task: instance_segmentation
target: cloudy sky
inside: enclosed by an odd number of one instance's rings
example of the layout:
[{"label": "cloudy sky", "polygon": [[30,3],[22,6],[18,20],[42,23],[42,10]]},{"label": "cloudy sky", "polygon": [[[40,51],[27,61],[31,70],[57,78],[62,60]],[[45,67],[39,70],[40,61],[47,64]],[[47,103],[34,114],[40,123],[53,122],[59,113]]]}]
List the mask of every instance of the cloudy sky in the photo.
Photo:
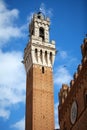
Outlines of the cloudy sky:
[{"label": "cloudy sky", "polygon": [[24,130],[25,126],[25,109],[26,77],[25,70],[23,65],[21,62],[23,58],[24,49],[29,39],[28,26],[33,14],[39,11],[39,8],[46,16],[50,17],[51,21],[50,32],[50,40],[55,40],[56,44],[56,50],[57,48],[58,52],[56,55],[54,66],[53,68],[54,72],[53,71],[54,77],[54,98],[55,118],[55,126],[57,129],[58,125],[58,113],[57,109],[58,105],[58,93],[60,89],[62,84],[65,83],[69,84],[71,79],[73,78],[74,71],[75,72],[76,72],[78,64],[82,63],[81,62],[81,54],[80,47],[87,32],[87,1],[85,0],[50,0],[52,1],[42,0],[44,1],[39,0],[35,1],[36,0],[0,0],[0,130]]}]

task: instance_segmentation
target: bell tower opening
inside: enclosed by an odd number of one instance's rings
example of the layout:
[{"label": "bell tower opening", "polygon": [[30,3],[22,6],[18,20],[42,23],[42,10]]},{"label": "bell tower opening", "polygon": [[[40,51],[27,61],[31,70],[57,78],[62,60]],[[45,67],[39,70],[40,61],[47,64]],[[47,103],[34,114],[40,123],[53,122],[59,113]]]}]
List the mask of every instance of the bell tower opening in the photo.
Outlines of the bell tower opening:
[{"label": "bell tower opening", "polygon": [[44,40],[44,29],[45,28],[41,27],[39,29],[39,36],[42,37],[43,42]]}]

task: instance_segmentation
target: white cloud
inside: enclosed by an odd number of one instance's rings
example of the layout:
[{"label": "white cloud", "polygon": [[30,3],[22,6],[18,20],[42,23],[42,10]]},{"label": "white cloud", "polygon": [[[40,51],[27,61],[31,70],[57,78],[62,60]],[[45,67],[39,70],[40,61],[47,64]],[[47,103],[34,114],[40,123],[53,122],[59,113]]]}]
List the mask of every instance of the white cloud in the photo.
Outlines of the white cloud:
[{"label": "white cloud", "polygon": [[2,0],[0,0],[0,47],[4,44],[8,42],[11,38],[17,38],[24,37],[24,33],[25,35],[24,31],[25,31],[24,25],[20,27],[19,27],[15,24],[16,22],[15,21],[18,17],[19,19],[19,10],[15,9],[10,10],[8,9],[7,8],[7,7],[4,1]]},{"label": "white cloud", "polygon": [[15,128],[17,130],[25,130],[25,118],[22,119],[18,122],[12,125],[11,128]]},{"label": "white cloud", "polygon": [[60,51],[60,56],[62,59],[66,59],[68,56],[66,51]]},{"label": "white cloud", "polygon": [[8,119],[10,115],[10,111],[8,110],[6,110],[2,108],[0,108],[0,117],[7,119]]},{"label": "white cloud", "polygon": [[45,4],[43,3],[41,3],[40,7],[40,11],[44,14],[46,15],[46,11]]},{"label": "white cloud", "polygon": [[48,9],[47,10],[44,3],[41,3],[39,10],[46,16],[51,17],[52,17],[53,13],[51,12],[53,12],[52,8]]},{"label": "white cloud", "polygon": [[[16,104],[20,102],[25,102],[25,88],[26,90],[25,85],[26,87],[25,82],[25,72],[22,62],[21,64],[22,57],[22,53],[20,52],[12,52],[8,53],[10,52],[3,53],[1,50],[0,52],[0,114],[1,112],[0,116],[4,118],[6,118],[10,116],[10,108],[11,106]],[[7,107],[9,108],[7,112]]]},{"label": "white cloud", "polygon": [[54,75],[54,83],[60,86],[64,83],[68,84],[72,78],[69,72],[65,67],[61,66],[59,67],[58,67],[55,74]]},{"label": "white cloud", "polygon": [[[46,9],[44,2],[43,4],[42,2],[39,9],[45,16],[52,17],[53,13],[52,14],[53,10],[51,9]],[[27,20],[28,24],[27,22],[28,25],[30,23],[32,18],[33,18],[34,12],[31,12],[29,16],[27,16]]]},{"label": "white cloud", "polygon": [[28,24],[27,22],[28,25],[31,21],[31,20],[33,17],[34,12],[31,12],[29,16],[27,16],[27,20]]}]

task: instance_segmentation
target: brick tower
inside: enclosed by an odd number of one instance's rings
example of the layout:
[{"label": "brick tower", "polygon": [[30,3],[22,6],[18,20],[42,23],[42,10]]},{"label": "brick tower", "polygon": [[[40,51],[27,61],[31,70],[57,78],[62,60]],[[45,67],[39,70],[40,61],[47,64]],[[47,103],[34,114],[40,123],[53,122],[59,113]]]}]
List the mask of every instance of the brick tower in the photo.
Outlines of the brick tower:
[{"label": "brick tower", "polygon": [[35,14],[34,14],[30,24],[29,27],[30,38],[29,42],[26,47],[24,51],[24,63],[26,71],[27,78],[26,81],[26,128],[24,129],[29,130],[54,130],[54,102],[53,83],[53,79],[52,66],[54,62],[55,56],[55,42],[53,41],[49,42],[49,28],[50,22],[49,18],[47,18],[40,12]]}]

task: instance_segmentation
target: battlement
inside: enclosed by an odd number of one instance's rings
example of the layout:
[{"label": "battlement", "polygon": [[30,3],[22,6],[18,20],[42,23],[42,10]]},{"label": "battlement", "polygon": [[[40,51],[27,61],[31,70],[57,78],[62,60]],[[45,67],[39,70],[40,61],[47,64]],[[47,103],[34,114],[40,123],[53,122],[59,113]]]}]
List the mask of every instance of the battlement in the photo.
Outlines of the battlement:
[{"label": "battlement", "polygon": [[87,59],[87,38],[85,38],[82,45],[81,46],[82,58],[82,62],[85,62]]},{"label": "battlement", "polygon": [[70,87],[66,84],[63,84],[61,90],[60,88],[59,99],[59,103],[60,105],[63,104],[67,96],[69,91],[70,91]]}]

